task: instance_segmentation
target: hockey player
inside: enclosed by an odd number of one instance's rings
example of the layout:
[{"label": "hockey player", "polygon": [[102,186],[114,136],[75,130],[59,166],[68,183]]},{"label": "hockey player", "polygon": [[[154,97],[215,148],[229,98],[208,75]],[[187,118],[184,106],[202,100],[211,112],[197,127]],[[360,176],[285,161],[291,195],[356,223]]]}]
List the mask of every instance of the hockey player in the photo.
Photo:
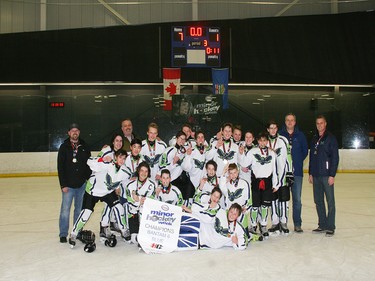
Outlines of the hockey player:
[{"label": "hockey player", "polygon": [[252,204],[250,214],[250,221],[251,225],[248,232],[255,234],[258,221],[259,221],[261,229],[261,234],[267,239],[269,235],[267,229],[268,209],[273,198],[273,192],[276,192],[279,187],[276,166],[276,155],[272,150],[267,147],[268,139],[268,133],[260,133],[257,138],[258,143],[258,147],[252,148],[248,154],[249,156],[242,159],[241,166],[246,167],[251,167],[252,174],[251,185]]},{"label": "hockey player", "polygon": [[[194,146],[195,144],[195,140],[192,134],[193,134],[191,125],[186,123],[182,126],[181,131],[185,133],[186,137],[186,141],[185,146],[186,148],[190,146]],[[174,136],[169,140],[168,144],[171,148],[172,147],[176,144],[177,139],[176,136]]]},{"label": "hockey player", "polygon": [[182,168],[188,173],[191,181],[194,187],[197,188],[199,185],[201,180],[205,173],[204,169],[206,161],[206,157],[209,147],[205,141],[205,137],[203,132],[200,131],[195,134],[196,138],[195,139],[196,144],[186,149],[185,157],[182,164]]},{"label": "hockey player", "polygon": [[287,226],[289,209],[290,191],[290,187],[287,183],[287,176],[293,175],[293,169],[289,144],[288,140],[283,136],[278,135],[278,127],[276,122],[272,120],[269,122],[267,130],[269,134],[268,147],[272,149],[276,153],[277,157],[277,171],[279,184],[279,189],[274,193],[274,197],[272,201],[271,210],[271,214],[272,226],[269,230],[270,234],[278,235],[280,232],[284,234],[288,234],[289,230]]},{"label": "hockey player", "polygon": [[194,203],[192,209],[192,213],[198,217],[201,223],[199,237],[201,249],[202,248],[206,247],[215,249],[227,246],[232,247],[236,250],[242,250],[246,249],[248,242],[248,238],[242,225],[238,221],[238,217],[241,213],[241,207],[236,203],[229,208],[227,213],[218,203],[222,195],[220,188],[215,187],[212,191],[209,203],[207,204],[202,204]]},{"label": "hockey player", "polygon": [[[243,158],[243,157],[247,157],[248,154],[251,149],[255,146],[253,142],[254,142],[254,136],[253,132],[249,131],[248,130],[245,134],[245,140],[240,144],[239,149],[239,163],[241,163]],[[249,167],[244,167],[240,166],[240,177],[244,179],[250,184],[251,184],[251,171]]]},{"label": "hockey player", "polygon": [[[125,186],[131,181],[136,179],[137,175],[136,171],[139,164],[144,161],[144,159],[140,152],[142,148],[142,141],[136,138],[131,140],[130,147],[130,151],[131,151],[130,155],[126,158],[125,163],[125,172],[127,173],[128,177],[123,183],[123,187],[127,187]],[[122,197],[126,198],[125,190],[123,190]]]},{"label": "hockey player", "polygon": [[[69,239],[69,244],[73,247],[75,246],[77,234],[80,232],[89,219],[97,202],[100,201],[106,202],[113,210],[119,227],[120,227],[121,233],[125,240],[130,240],[130,235],[127,226],[123,208],[120,203],[115,190],[119,188],[121,181],[127,176],[122,167],[125,161],[126,151],[122,150],[115,151],[114,161],[104,162],[102,158],[90,158],[87,163],[93,172],[86,186],[83,203],[82,210],[78,218],[75,223]],[[108,236],[111,234],[107,226],[106,234],[107,232]]]},{"label": "hockey player", "polygon": [[[196,189],[194,197],[194,201],[201,204],[203,203],[207,203],[210,197],[212,190],[216,187],[220,188],[220,186],[224,186],[226,183],[226,178],[224,177],[219,177],[216,175],[217,165],[215,161],[211,160],[210,160],[206,163],[205,168],[206,172],[206,176],[202,177],[200,181],[199,185]],[[220,199],[220,206],[225,209],[226,205],[225,206],[225,202],[223,195]]]},{"label": "hockey player", "polygon": [[[175,145],[170,147],[166,148],[162,155],[162,157],[159,163],[159,171],[163,169],[168,169],[171,174],[171,180],[173,181],[178,178],[181,174],[183,170],[181,165],[185,156],[186,150],[184,146],[186,141],[186,136],[184,132],[180,131],[176,134],[176,141]],[[160,172],[157,173],[160,175]]]},{"label": "hockey player", "polygon": [[233,127],[233,140],[239,147],[241,142],[242,136],[242,130],[240,125],[236,125],[234,126]]},{"label": "hockey player", "polygon": [[[99,153],[98,155],[101,159],[97,160],[99,161],[110,162],[114,160],[114,156],[115,152],[121,149],[123,145],[123,137],[119,134],[114,134],[111,139],[111,143],[109,146],[105,145]],[[114,225],[115,219],[115,215],[114,217],[113,212],[111,216],[111,210],[108,205],[108,204],[104,202],[104,203],[101,220],[100,225],[100,237],[106,237],[106,232],[105,234],[106,227],[107,227],[111,224],[111,228],[114,230],[119,230],[117,226]],[[121,188],[117,189],[116,188],[116,192],[120,192]],[[110,220],[112,220],[112,221],[110,224]]]},{"label": "hockey player", "polygon": [[251,195],[251,191],[249,183],[245,180],[239,177],[239,173],[238,168],[236,164],[233,163],[228,166],[228,176],[225,185],[222,185],[221,188],[225,197],[226,206],[232,206],[235,202],[241,206],[241,212],[238,217],[238,221],[246,228],[248,228],[249,222],[249,211],[252,204]]},{"label": "hockey player", "polygon": [[171,175],[172,184],[179,188],[182,194],[184,201],[184,205],[189,206],[191,205],[194,192],[194,187],[186,171],[183,171],[182,165],[185,155],[186,151],[185,144],[186,140],[186,136],[184,132],[180,131],[176,134],[176,142],[175,146],[167,148],[163,154],[159,165],[159,169],[167,169],[170,171]]},{"label": "hockey player", "polygon": [[159,168],[159,162],[162,155],[167,145],[162,141],[157,139],[158,133],[158,125],[155,123],[151,123],[148,125],[147,138],[142,141],[142,145],[141,154],[149,166],[151,170],[151,175],[150,173],[151,180],[157,182],[161,175],[157,175]]},{"label": "hockey player", "polygon": [[217,173],[218,176],[222,176],[223,174],[224,167],[228,164],[234,163],[237,164],[238,160],[237,161],[238,155],[238,145],[234,143],[231,137],[232,135],[232,123],[225,123],[222,127],[220,132],[216,136],[217,139],[212,142],[211,148],[207,156],[207,160],[213,160],[218,164]]},{"label": "hockey player", "polygon": [[159,185],[156,189],[155,194],[156,195],[155,199],[169,204],[180,206],[182,206],[183,202],[182,194],[181,193],[179,189],[175,186],[171,184],[171,174],[169,170],[164,168],[161,172],[160,184]]},{"label": "hockey player", "polygon": [[129,227],[133,242],[135,241],[135,237],[139,230],[139,226],[140,218],[142,214],[143,205],[146,198],[155,198],[155,191],[156,187],[154,182],[150,178],[151,170],[148,164],[144,161],[138,165],[137,170],[137,178],[127,184],[126,191],[128,203],[128,215]]}]

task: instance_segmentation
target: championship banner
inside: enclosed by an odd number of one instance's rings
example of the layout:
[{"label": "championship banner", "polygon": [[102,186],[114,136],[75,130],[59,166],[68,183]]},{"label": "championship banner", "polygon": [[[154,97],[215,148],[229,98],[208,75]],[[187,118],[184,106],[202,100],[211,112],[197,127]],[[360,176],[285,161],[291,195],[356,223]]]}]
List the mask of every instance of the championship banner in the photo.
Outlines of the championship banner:
[{"label": "championship banner", "polygon": [[213,91],[213,94],[222,95],[223,95],[223,109],[227,109],[229,108],[228,97],[228,87],[229,73],[229,69],[227,68],[218,69],[212,68]]},{"label": "championship banner", "polygon": [[175,251],[178,243],[181,220],[182,212],[182,208],[177,206],[158,201],[150,198],[146,198],[143,209],[138,236],[137,237],[138,241],[142,248],[147,254],[152,253],[169,253]]},{"label": "championship banner", "polygon": [[180,93],[180,87],[181,69],[179,68],[163,68],[163,81],[164,103],[164,110],[172,110],[172,96],[175,95],[179,95]]}]

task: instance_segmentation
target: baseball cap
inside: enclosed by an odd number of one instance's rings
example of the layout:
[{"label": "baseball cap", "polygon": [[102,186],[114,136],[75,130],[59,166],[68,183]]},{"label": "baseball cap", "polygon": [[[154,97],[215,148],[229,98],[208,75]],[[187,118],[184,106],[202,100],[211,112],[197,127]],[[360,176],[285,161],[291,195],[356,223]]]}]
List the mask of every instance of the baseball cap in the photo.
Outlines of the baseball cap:
[{"label": "baseball cap", "polygon": [[80,129],[80,128],[78,124],[76,123],[72,123],[71,125],[70,123],[69,130],[69,131],[74,128],[78,129],[79,131]]}]

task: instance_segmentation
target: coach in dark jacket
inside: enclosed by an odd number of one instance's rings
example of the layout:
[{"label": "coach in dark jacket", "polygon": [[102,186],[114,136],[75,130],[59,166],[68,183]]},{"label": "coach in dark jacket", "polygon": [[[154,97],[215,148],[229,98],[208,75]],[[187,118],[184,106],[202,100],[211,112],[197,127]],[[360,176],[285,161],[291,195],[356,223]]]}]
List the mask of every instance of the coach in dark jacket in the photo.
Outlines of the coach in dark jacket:
[{"label": "coach in dark jacket", "polygon": [[302,204],[301,200],[303,177],[303,163],[308,154],[308,146],[306,138],[302,131],[300,131],[296,125],[296,115],[290,113],[285,116],[285,125],[279,133],[281,135],[287,138],[291,147],[291,155],[292,157],[294,181],[291,187],[293,204],[293,213],[294,231],[298,233],[302,233],[303,231],[301,227],[302,223],[301,213],[302,211]]},{"label": "coach in dark jacket", "polygon": [[62,201],[60,213],[59,224],[60,233],[59,234],[61,243],[66,243],[69,229],[69,225],[70,211],[73,199],[74,199],[74,221],[76,221],[82,208],[82,202],[85,189],[86,180],[90,177],[91,171],[87,163],[88,158],[91,156],[90,150],[85,142],[79,137],[80,131],[78,124],[74,123],[69,127],[68,134],[69,136],[60,147],[58,153],[58,173],[61,191],[62,191]]},{"label": "coach in dark jacket", "polygon": [[[323,115],[319,115],[316,119],[317,134],[312,139],[310,147],[309,170],[309,182],[313,184],[314,194],[314,201],[315,203],[319,221],[318,228],[313,230],[314,233],[320,233],[325,232],[327,236],[333,236],[335,231],[335,211],[334,186],[334,182],[339,161],[338,146],[335,136],[326,130],[327,123],[326,119]],[[326,212],[324,197],[325,195],[326,197],[328,208],[328,215]]]}]

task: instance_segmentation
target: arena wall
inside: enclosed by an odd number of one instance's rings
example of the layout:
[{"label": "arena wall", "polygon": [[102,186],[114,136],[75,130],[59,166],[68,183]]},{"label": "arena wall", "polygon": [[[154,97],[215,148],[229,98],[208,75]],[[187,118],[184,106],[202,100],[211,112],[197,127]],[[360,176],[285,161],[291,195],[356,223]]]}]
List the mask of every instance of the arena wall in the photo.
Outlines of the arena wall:
[{"label": "arena wall", "polygon": [[[57,175],[57,152],[42,152],[34,153],[23,152],[19,153],[0,153],[0,161],[2,164],[0,167],[0,177],[34,176],[53,176]],[[375,173],[375,150],[363,149],[344,149],[346,150],[339,150],[340,160],[338,172],[351,173]],[[306,159],[304,165],[305,172],[307,172],[308,166],[308,159]],[[92,155],[96,155],[98,153],[93,151]]]}]

